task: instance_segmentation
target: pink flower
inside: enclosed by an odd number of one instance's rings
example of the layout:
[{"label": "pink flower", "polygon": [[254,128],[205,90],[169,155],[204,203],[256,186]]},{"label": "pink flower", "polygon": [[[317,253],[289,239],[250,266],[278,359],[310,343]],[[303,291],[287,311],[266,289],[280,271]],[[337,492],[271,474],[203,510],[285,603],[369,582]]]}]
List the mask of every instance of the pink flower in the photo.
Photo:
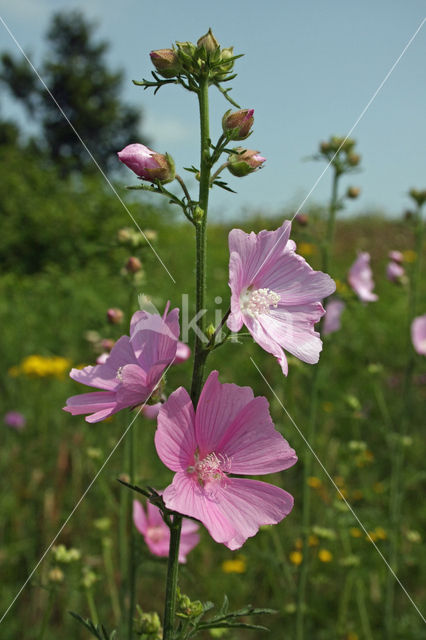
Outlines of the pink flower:
[{"label": "pink flower", "polygon": [[378,296],[372,292],[374,285],[372,275],[372,271],[370,267],[370,254],[367,252],[361,252],[349,270],[348,279],[349,283],[361,301],[366,302],[378,300]]},{"label": "pink flower", "polygon": [[386,272],[387,277],[389,281],[393,282],[397,282],[401,280],[405,274],[405,271],[403,267],[395,261],[391,260],[387,265]]},{"label": "pink flower", "polygon": [[290,238],[291,222],[285,221],[278,230],[246,234],[242,230],[234,229],[229,233],[230,264],[231,312],[227,324],[231,331],[238,332],[244,324],[259,345],[278,359],[285,376],[288,372],[288,365],[283,349],[288,351],[300,359],[311,364],[318,362],[322,344],[319,333],[314,330],[314,324],[319,321],[325,311],[320,301],[335,291],[335,283],[327,274],[313,270],[303,258],[295,253],[296,245]]},{"label": "pink flower", "polygon": [[142,407],[142,414],[143,414],[145,418],[155,420],[157,417],[162,404],[163,403],[159,402],[151,405],[146,404],[146,405]]},{"label": "pink flower", "polygon": [[156,180],[163,182],[169,182],[173,180],[175,176],[175,169],[173,159],[167,154],[160,154],[139,143],[127,145],[122,151],[117,153],[119,160],[125,164],[129,168],[140,178],[152,182]]},{"label": "pink flower", "polygon": [[16,411],[10,411],[5,414],[4,419],[4,423],[8,426],[16,430],[21,430],[25,427],[26,423],[26,419],[25,419],[24,415]]},{"label": "pink flower", "polygon": [[186,344],[180,341],[178,341],[175,360],[174,359],[174,364],[179,364],[184,362],[189,358],[191,354],[191,350],[189,346]]},{"label": "pink flower", "polygon": [[411,326],[411,335],[414,348],[417,353],[421,355],[426,355],[426,314],[414,319]]},{"label": "pink flower", "polygon": [[[170,531],[163,519],[159,508],[148,501],[146,514],[140,502],[134,499],[133,504],[133,520],[136,527],[143,536],[148,547],[152,554],[161,557],[168,557],[169,553],[170,535]],[[186,555],[199,543],[198,525],[194,522],[187,519],[183,519],[182,526],[179,553],[179,563],[186,563]]]},{"label": "pink flower", "polygon": [[323,335],[327,335],[333,332],[340,330],[341,326],[341,315],[345,307],[345,305],[343,301],[337,299],[333,299],[328,302],[326,309],[326,314],[323,323]]},{"label": "pink flower", "polygon": [[401,263],[404,261],[404,257],[402,252],[398,250],[393,250],[388,253],[388,255],[389,259],[400,264]]},{"label": "pink flower", "polygon": [[254,397],[252,389],[231,384],[221,384],[218,380],[218,371],[213,371],[206,381],[195,413],[189,394],[182,386],[172,393],[159,412],[155,443],[159,457],[168,468],[176,472],[172,483],[162,492],[166,507],[201,521],[215,541],[234,549],[241,547],[248,537],[254,536],[261,525],[276,524],[289,514],[293,506],[293,497],[282,489],[267,483],[238,477],[230,477],[230,473],[241,475],[263,475],[290,468],[297,460],[294,450],[274,427],[268,411],[268,401],[263,397]]},{"label": "pink flower", "polygon": [[159,314],[151,314],[145,311],[138,311],[131,317],[130,336],[122,336],[114,345],[109,356],[104,363],[79,369],[71,369],[70,377],[83,384],[105,390],[73,396],[67,400],[67,406],[63,409],[73,415],[90,414],[85,420],[89,422],[98,422],[127,407],[134,407],[146,402],[158,384],[166,367],[172,363],[175,357],[179,333],[178,308],[174,309],[168,314],[168,304],[162,318]]}]

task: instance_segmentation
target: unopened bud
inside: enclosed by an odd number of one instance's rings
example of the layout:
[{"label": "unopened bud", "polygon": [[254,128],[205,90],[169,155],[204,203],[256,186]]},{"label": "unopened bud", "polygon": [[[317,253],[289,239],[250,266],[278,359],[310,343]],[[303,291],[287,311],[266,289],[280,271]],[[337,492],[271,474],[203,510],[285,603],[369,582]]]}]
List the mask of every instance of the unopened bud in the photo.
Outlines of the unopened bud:
[{"label": "unopened bud", "polygon": [[329,142],[324,141],[320,143],[320,147],[319,148],[321,153],[326,154],[331,150],[331,146]]},{"label": "unopened bud", "polygon": [[175,50],[171,49],[162,49],[151,51],[150,57],[153,64],[160,75],[166,78],[172,78],[179,74],[182,69],[182,65]]},{"label": "unopened bud", "polygon": [[106,351],[111,351],[115,343],[115,341],[111,339],[102,339],[100,343],[101,348]]},{"label": "unopened bud", "polygon": [[199,48],[204,47],[207,53],[212,53],[216,51],[220,46],[218,42],[214,36],[210,28],[208,29],[210,30],[197,41],[197,45]]},{"label": "unopened bud", "polygon": [[347,162],[350,166],[354,167],[359,165],[360,161],[360,155],[356,153],[351,152],[347,154]]},{"label": "unopened bud", "polygon": [[254,109],[241,109],[233,112],[230,110],[225,113],[222,120],[222,124],[223,132],[228,135],[230,140],[241,140],[245,139],[250,135],[254,120],[253,113],[254,115]]},{"label": "unopened bud", "polygon": [[294,217],[295,221],[301,226],[307,226],[309,222],[309,219],[307,214],[303,213],[299,213]]},{"label": "unopened bud", "polygon": [[135,619],[136,626],[136,630],[137,634],[142,635],[148,635],[153,638],[161,637],[162,636],[158,633],[162,631],[160,619],[158,613],[154,612],[143,612],[138,605],[137,608],[137,616]]},{"label": "unopened bud", "polygon": [[140,260],[136,257],[135,256],[131,256],[128,260],[126,264],[126,270],[130,273],[136,273],[142,269],[142,264]]},{"label": "unopened bud", "polygon": [[158,180],[163,183],[171,182],[175,177],[175,167],[174,162],[169,154],[160,154],[139,143],[135,143],[127,146],[117,154],[120,160],[128,167],[139,177],[147,181],[154,182]]},{"label": "unopened bud", "polygon": [[107,312],[107,319],[110,324],[119,324],[123,321],[124,315],[123,311],[117,308],[109,308]]},{"label": "unopened bud", "polygon": [[409,192],[409,194],[414,201],[416,202],[419,207],[422,207],[423,205],[426,201],[426,190],[422,190],[412,189]]},{"label": "unopened bud", "polygon": [[64,574],[62,570],[58,567],[53,567],[50,571],[48,575],[50,581],[56,583],[58,583],[63,582],[64,578]]},{"label": "unopened bud", "polygon": [[243,177],[253,172],[261,167],[266,160],[266,159],[259,154],[259,151],[251,150],[247,150],[240,147],[235,149],[235,153],[229,155],[228,162],[228,169],[235,177]]},{"label": "unopened bud", "polygon": [[351,199],[357,199],[361,192],[361,190],[359,187],[349,186],[346,193],[346,196]]},{"label": "unopened bud", "polygon": [[200,207],[197,205],[194,210],[193,215],[194,221],[196,222],[200,222],[204,217],[204,210]]}]

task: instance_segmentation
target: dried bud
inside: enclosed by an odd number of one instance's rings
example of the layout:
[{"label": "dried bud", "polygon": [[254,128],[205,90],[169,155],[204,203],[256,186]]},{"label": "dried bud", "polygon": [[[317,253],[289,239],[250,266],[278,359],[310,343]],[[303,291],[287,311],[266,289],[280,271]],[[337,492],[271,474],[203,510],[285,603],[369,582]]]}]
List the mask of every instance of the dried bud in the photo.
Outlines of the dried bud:
[{"label": "dried bud", "polygon": [[253,113],[254,115],[254,109],[242,109],[232,112],[230,110],[225,113],[222,120],[223,133],[228,134],[230,140],[241,140],[245,139],[250,135],[254,120]]},{"label": "dried bud", "polygon": [[166,78],[172,78],[179,74],[182,69],[182,65],[175,50],[171,49],[162,49],[151,51],[150,57],[153,64],[160,75]]},{"label": "dried bud", "polygon": [[346,193],[346,196],[351,199],[357,199],[361,192],[361,190],[359,187],[349,186]]},{"label": "dried bud", "polygon": [[123,321],[124,315],[123,311],[117,308],[109,308],[107,312],[107,319],[110,324],[119,324]]},{"label": "dried bud", "polygon": [[196,45],[200,48],[204,48],[208,53],[212,53],[216,51],[220,46],[218,42],[214,36],[210,27],[209,30],[206,34],[199,38]]},{"label": "dried bud", "polygon": [[347,163],[352,167],[359,165],[360,161],[360,155],[352,152],[351,152],[347,154]]},{"label": "dried bud", "polygon": [[130,273],[134,273],[132,274],[139,272],[142,268],[142,264],[140,260],[136,257],[132,256],[128,260],[126,264],[126,270]]},{"label": "dried bud", "polygon": [[261,167],[266,160],[267,159],[259,155],[259,151],[244,149],[240,147],[234,150],[234,153],[229,155],[228,162],[228,169],[235,177],[243,177],[253,172]]},{"label": "dried bud", "polygon": [[135,143],[127,146],[117,154],[120,160],[136,174],[139,178],[152,182],[158,180],[163,183],[167,183],[175,179],[175,169],[174,162],[169,154],[160,154],[139,143]]},{"label": "dried bud", "polygon": [[320,152],[321,153],[326,154],[330,152],[331,148],[331,146],[329,142],[324,141],[320,143],[320,148],[319,146]]}]

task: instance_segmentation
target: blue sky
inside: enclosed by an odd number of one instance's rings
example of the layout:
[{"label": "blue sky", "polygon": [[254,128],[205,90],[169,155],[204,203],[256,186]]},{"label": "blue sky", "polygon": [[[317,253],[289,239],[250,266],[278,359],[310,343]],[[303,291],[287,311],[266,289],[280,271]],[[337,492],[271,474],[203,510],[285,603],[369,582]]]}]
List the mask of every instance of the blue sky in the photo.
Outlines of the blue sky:
[{"label": "blue sky", "polygon": [[[137,0],[0,0],[0,14],[37,67],[45,50],[42,38],[53,10],[78,8],[99,22],[98,35],[111,43],[109,57],[110,65],[124,67],[126,75],[125,99],[142,108],[145,116],[144,127],[156,150],[171,152],[179,169],[198,161],[198,119],[194,96],[176,88],[164,89],[156,96],[132,85],[131,80],[150,76],[151,65],[148,55],[150,50],[169,46],[176,40],[195,40],[211,26],[222,46],[234,45],[236,52],[246,54],[237,64],[238,77],[233,81],[233,95],[241,105],[255,108],[255,129],[247,145],[260,151],[268,159],[263,170],[244,179],[229,177],[229,184],[238,191],[237,196],[215,191],[211,207],[217,219],[236,218],[247,210],[277,213],[284,209],[298,207],[324,168],[323,164],[305,161],[317,148],[318,142],[332,134],[346,135],[425,16],[426,8],[423,0],[397,1],[390,3],[386,0],[350,2],[346,0],[301,1],[269,0],[263,3],[242,1],[206,3],[187,0],[176,2],[149,2]],[[399,215],[410,203],[406,195],[409,187],[426,188],[426,22],[423,27],[354,131],[362,158],[362,171],[346,182],[362,187],[362,198],[348,206],[348,213],[380,208],[391,215]],[[212,92],[212,138],[219,134],[221,116],[229,107],[221,96]],[[307,202],[324,202],[330,191],[330,172],[326,172]],[[17,50],[4,28],[0,23],[0,50]],[[12,102],[2,97],[2,116],[12,115]]]}]

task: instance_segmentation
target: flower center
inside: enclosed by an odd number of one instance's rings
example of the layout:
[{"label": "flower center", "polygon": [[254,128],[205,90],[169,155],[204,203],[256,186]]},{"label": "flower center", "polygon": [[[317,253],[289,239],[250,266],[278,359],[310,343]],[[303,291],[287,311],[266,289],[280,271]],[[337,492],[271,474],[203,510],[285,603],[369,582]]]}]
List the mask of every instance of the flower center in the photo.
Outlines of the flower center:
[{"label": "flower center", "polygon": [[218,488],[224,486],[226,479],[231,467],[231,463],[228,457],[221,454],[217,455],[214,451],[200,460],[198,451],[195,452],[194,459],[194,465],[187,468],[187,472],[194,475],[199,485],[205,489],[208,495],[214,496]]},{"label": "flower center", "polygon": [[240,295],[240,305],[242,312],[254,318],[263,313],[268,313],[272,305],[275,309],[281,298],[279,294],[267,288],[253,289],[248,288]]},{"label": "flower center", "polygon": [[163,527],[159,526],[151,526],[149,527],[148,527],[146,535],[148,539],[154,543],[157,543],[161,541],[164,537],[165,532]]}]

